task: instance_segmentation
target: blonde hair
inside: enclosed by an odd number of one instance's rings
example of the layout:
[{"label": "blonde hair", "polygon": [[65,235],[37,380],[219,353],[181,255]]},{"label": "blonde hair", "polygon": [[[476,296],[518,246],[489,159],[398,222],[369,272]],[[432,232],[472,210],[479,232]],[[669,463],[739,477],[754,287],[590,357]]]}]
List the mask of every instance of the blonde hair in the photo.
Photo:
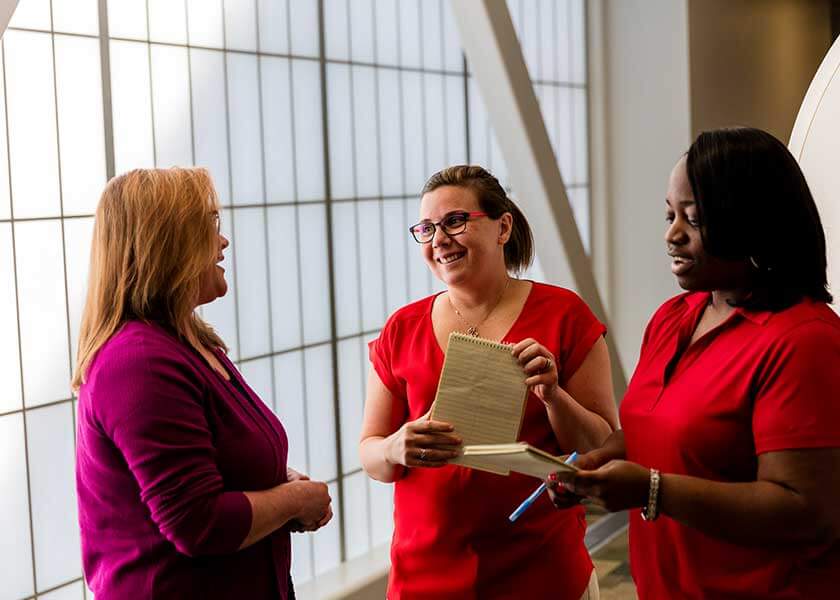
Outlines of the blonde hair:
[{"label": "blonde hair", "polygon": [[97,352],[127,320],[136,320],[159,323],[183,339],[228,350],[221,338],[194,311],[198,297],[202,275],[214,261],[218,251],[217,233],[211,213],[219,208],[217,196],[208,172],[200,168],[172,168],[168,169],[137,169],[115,177],[108,182],[102,194],[95,214],[87,296],[82,319],[77,358],[71,386],[77,390],[84,381],[88,369]]}]

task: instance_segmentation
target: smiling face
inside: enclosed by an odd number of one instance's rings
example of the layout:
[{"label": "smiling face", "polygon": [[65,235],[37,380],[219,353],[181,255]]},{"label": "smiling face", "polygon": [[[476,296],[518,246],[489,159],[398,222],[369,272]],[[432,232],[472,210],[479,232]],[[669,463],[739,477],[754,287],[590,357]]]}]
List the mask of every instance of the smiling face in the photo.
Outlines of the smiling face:
[{"label": "smiling face", "polygon": [[[201,275],[198,304],[205,304],[225,295],[227,291],[228,287],[225,277],[225,270],[219,263],[224,260],[224,256],[223,251],[229,246],[229,242],[221,233],[217,227],[217,254],[214,260]],[[212,216],[218,224],[218,212]]]},{"label": "smiling face", "polygon": [[733,290],[742,289],[749,279],[749,266],[742,261],[729,261],[718,258],[707,253],[704,247],[697,206],[689,181],[686,168],[686,159],[684,156],[674,168],[670,176],[666,200],[666,220],[668,227],[665,234],[666,250],[672,259],[671,269],[681,288],[691,291]]},{"label": "smiling face", "polygon": [[[481,278],[499,269],[506,274],[504,259],[504,245],[510,237],[512,218],[510,213],[504,213],[500,218],[478,217],[470,218],[463,233],[448,236],[439,225],[431,242],[421,245],[423,257],[433,274],[448,286],[467,283],[475,277]],[[452,186],[442,186],[423,195],[420,208],[420,221],[438,223],[453,212],[478,212],[482,210],[474,192],[468,188]]]}]

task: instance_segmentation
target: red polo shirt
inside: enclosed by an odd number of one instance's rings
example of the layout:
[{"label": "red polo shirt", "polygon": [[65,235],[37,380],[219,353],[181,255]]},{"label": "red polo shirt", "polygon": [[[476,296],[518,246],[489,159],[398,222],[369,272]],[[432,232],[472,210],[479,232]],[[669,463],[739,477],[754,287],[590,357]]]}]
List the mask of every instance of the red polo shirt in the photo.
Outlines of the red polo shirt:
[{"label": "red polo shirt", "polygon": [[[687,293],[667,301],[655,314],[645,332],[640,358],[620,410],[628,460],[669,473],[689,475],[716,481],[745,482],[757,480],[757,456],[764,452],[802,448],[840,447],[840,319],[827,305],[807,300],[778,313],[736,309],[726,322],[685,349],[710,297],[710,293]],[[746,547],[722,541],[663,516],[651,523],[642,521],[637,510],[631,513],[630,550],[632,571],[641,600],[683,598],[719,600],[752,598],[771,599],[837,597],[840,572],[840,546],[791,546]]]}]

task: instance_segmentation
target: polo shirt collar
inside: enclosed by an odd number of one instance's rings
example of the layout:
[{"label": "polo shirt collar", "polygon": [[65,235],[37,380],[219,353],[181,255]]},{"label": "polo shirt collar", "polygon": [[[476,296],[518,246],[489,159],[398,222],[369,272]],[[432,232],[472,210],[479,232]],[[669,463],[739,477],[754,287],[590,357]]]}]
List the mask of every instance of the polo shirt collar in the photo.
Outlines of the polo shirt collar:
[{"label": "polo shirt collar", "polygon": [[684,296],[684,301],[692,311],[702,305],[706,305],[710,302],[711,292],[691,292]]},{"label": "polo shirt collar", "polygon": [[764,325],[772,315],[772,311],[764,310],[751,310],[740,307],[736,307],[735,312],[758,325]]},{"label": "polo shirt collar", "polygon": [[[772,311],[762,310],[752,310],[741,307],[736,307],[734,312],[758,325],[762,325],[766,323],[768,319],[773,315]],[[685,295],[684,300],[691,310],[697,309],[700,305],[706,305],[710,300],[711,292],[695,292]]]}]

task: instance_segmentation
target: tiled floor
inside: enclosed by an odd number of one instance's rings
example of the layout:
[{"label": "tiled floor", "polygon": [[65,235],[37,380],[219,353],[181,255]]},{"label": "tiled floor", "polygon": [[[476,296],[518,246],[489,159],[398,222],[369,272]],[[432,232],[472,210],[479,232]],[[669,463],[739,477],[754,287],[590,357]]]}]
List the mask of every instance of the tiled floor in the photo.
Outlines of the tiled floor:
[{"label": "tiled floor", "polygon": [[628,559],[628,538],[626,530],[611,542],[594,554],[593,559],[599,580],[601,600],[637,600],[635,587],[630,574]]},{"label": "tiled floor", "polygon": [[[601,600],[637,600],[636,590],[630,574],[628,558],[628,535],[626,530],[605,546],[601,548],[592,556],[599,582]],[[587,521],[590,526],[605,514],[603,510],[590,504],[587,508]]]}]

